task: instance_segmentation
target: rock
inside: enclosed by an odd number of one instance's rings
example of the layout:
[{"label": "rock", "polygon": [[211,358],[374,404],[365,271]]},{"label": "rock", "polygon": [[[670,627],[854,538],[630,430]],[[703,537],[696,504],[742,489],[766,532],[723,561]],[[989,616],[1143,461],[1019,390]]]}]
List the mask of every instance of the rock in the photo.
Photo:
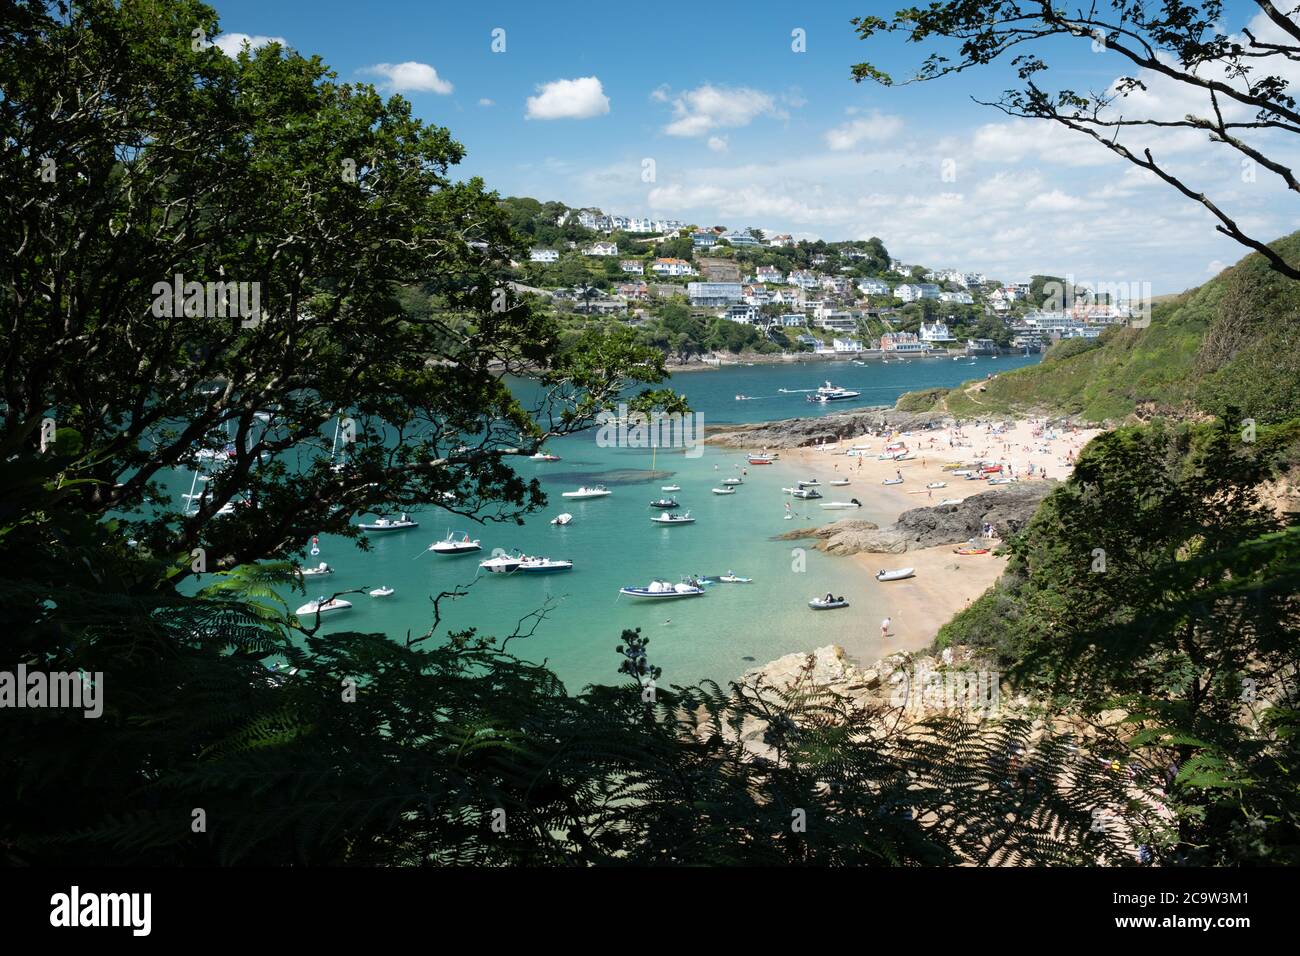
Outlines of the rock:
[{"label": "rock", "polygon": [[903,412],[890,408],[879,407],[806,419],[794,419],[742,425],[711,426],[706,429],[706,442],[731,447],[753,448],[793,448],[860,437],[875,429],[883,427],[905,431],[921,430],[940,425],[951,416],[935,412]]},{"label": "rock", "polygon": [[905,537],[911,547],[921,548],[960,543],[982,534],[984,523],[992,524],[999,537],[1006,539],[1018,533],[1030,520],[1044,497],[1058,485],[1053,481],[1035,481],[1002,486],[969,497],[955,505],[916,508],[902,513],[892,528]]}]

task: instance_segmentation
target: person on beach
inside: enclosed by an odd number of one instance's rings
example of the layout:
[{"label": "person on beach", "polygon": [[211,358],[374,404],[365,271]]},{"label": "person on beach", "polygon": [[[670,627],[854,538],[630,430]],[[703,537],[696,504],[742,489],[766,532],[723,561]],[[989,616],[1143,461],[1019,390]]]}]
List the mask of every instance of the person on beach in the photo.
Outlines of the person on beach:
[{"label": "person on beach", "polygon": [[886,617],[881,624],[881,633],[882,639],[889,637],[889,631],[892,621],[891,617]]},{"label": "person on beach", "polygon": [[896,469],[896,475],[897,479],[901,481],[902,480],[901,471]]}]

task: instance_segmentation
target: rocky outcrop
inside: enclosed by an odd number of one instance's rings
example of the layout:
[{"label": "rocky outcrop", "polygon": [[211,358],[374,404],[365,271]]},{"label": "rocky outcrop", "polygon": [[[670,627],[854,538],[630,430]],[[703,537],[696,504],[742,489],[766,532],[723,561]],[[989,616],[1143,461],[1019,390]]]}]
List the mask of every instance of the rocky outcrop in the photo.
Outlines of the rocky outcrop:
[{"label": "rocky outcrop", "polygon": [[794,448],[860,437],[868,434],[870,430],[884,428],[906,431],[920,430],[941,425],[949,416],[933,412],[902,412],[894,409],[879,407],[814,418],[800,418],[741,425],[713,426],[706,428],[706,442],[730,447],[751,448]]},{"label": "rocky outcrop", "polygon": [[905,551],[964,542],[982,534],[984,524],[991,524],[999,538],[1006,539],[1022,530],[1032,517],[1044,497],[1057,485],[1057,481],[1033,481],[1003,486],[971,496],[957,504],[915,508],[901,514],[894,525],[883,529],[868,521],[857,519],[843,519],[824,526],[795,529],[777,536],[778,540],[817,539],[817,549],[830,554],[882,553],[899,554]]}]

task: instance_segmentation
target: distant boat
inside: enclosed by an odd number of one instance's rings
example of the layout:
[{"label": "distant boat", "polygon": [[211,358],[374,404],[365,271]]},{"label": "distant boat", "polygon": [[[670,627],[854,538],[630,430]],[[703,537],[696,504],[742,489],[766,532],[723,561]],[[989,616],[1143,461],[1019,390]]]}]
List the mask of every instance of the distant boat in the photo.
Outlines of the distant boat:
[{"label": "distant boat", "polygon": [[323,596],[300,607],[294,612],[300,617],[349,610],[352,606],[351,602],[337,598],[326,599]]},{"label": "distant boat", "polygon": [[851,483],[851,479],[833,479],[828,483],[832,486],[846,486]]},{"label": "distant boat", "polygon": [[455,532],[449,531],[446,538],[429,546],[428,550],[439,554],[450,555],[459,555],[481,550],[481,545],[479,539],[470,539],[467,533],[463,534],[457,539]]},{"label": "distant boat", "polygon": [[325,562],[321,562],[316,568],[306,568],[300,570],[303,577],[320,576],[334,573],[334,570]]},{"label": "distant boat", "polygon": [[562,513],[550,521],[551,525],[563,526],[567,525],[574,519],[571,513]]},{"label": "distant boat", "polygon": [[649,519],[652,523],[664,525],[670,525],[694,523],[696,519],[692,518],[689,512],[679,515],[664,512]]},{"label": "distant boat", "polygon": [[703,596],[706,592],[703,586],[684,582],[676,584],[661,580],[655,580],[645,587],[626,586],[620,589],[620,594],[642,599],[670,599]]},{"label": "distant boat", "polygon": [[914,568],[909,567],[898,569],[883,569],[877,572],[875,576],[878,581],[890,581],[906,579],[914,576]]},{"label": "distant boat", "polygon": [[882,481],[882,485],[898,485],[903,483],[903,478],[894,478],[892,479],[886,479]]},{"label": "distant boat", "polygon": [[661,491],[668,492],[676,492],[681,490],[681,487],[679,485],[671,484],[669,485],[661,486]]},{"label": "distant boat", "polygon": [[795,483],[799,488],[816,487],[820,485],[820,480],[813,478],[815,479],[799,480]]},{"label": "distant boat", "polygon": [[770,465],[776,458],[771,455],[756,455],[752,454],[747,456],[747,462],[751,465]]},{"label": "distant boat", "polygon": [[731,488],[715,487],[711,489],[713,494],[718,495],[734,495],[737,490],[733,487]]},{"label": "distant boat", "polygon": [[946,487],[946,482],[942,481],[937,481],[933,482],[927,483],[926,488],[929,489],[938,489]]},{"label": "distant boat", "polygon": [[370,597],[385,597],[390,596],[395,593],[393,588],[386,586],[382,586],[377,588],[373,589],[368,592]]},{"label": "distant boat", "polygon": [[754,400],[755,397],[743,395],[744,394],[737,394],[734,400],[739,401]]},{"label": "distant boat", "polygon": [[562,493],[562,497],[572,499],[586,499],[599,498],[608,496],[612,493],[602,485],[589,486],[581,486],[577,491],[566,492]]},{"label": "distant boat", "polygon": [[573,561],[562,559],[553,559],[546,557],[525,557],[518,567],[518,572],[529,574],[554,573],[571,570],[574,566]]},{"label": "distant boat", "polygon": [[743,479],[734,477],[725,479],[721,483],[726,486],[740,485],[744,483]]},{"label": "distant boat", "polygon": [[562,460],[559,456],[539,451],[531,456],[531,460],[546,462],[554,462]]},{"label": "distant boat", "polygon": [[817,499],[822,497],[820,493],[814,488],[793,488],[790,493],[793,497],[805,500]]},{"label": "distant boat", "polygon": [[847,502],[834,501],[820,504],[819,507],[823,509],[836,510],[857,508],[861,508],[861,503],[855,498]]},{"label": "distant boat", "polygon": [[748,577],[737,576],[731,570],[727,574],[719,576],[717,580],[722,583],[752,583],[753,579]]},{"label": "distant boat", "polygon": [[960,555],[979,555],[988,554],[991,548],[963,547],[959,547],[954,549],[954,553]]},{"label": "distant boat", "polygon": [[674,509],[680,507],[678,501],[674,498],[661,498],[656,500],[652,500],[648,506],[663,509]]},{"label": "distant boat", "polygon": [[824,404],[828,402],[852,399],[861,396],[860,392],[838,387],[827,381],[824,385],[818,388],[815,393],[808,396],[807,401]]},{"label": "distant boat", "polygon": [[849,607],[849,603],[842,597],[833,597],[829,595],[824,598],[817,598],[809,601],[808,606],[815,610],[821,610],[845,608]]},{"label": "distant boat", "polygon": [[360,530],[370,533],[395,532],[407,530],[420,527],[418,523],[408,518],[407,514],[402,514],[400,518],[396,520],[380,517],[375,522],[358,524]]}]

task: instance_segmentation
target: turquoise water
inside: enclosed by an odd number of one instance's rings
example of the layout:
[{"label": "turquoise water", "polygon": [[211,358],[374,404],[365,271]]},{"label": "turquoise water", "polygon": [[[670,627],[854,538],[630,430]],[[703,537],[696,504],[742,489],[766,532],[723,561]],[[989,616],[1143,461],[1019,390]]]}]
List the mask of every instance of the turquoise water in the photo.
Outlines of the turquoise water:
[{"label": "turquoise water", "polygon": [[[663,669],[663,684],[732,679],[750,667],[788,653],[834,642],[868,653],[879,625],[870,580],[849,562],[770,537],[786,530],[850,515],[881,521],[893,518],[875,511],[870,487],[820,488],[826,500],[857,497],[866,507],[854,512],[823,511],[813,502],[791,502],[798,520],[784,521],[786,496],[779,490],[800,476],[791,465],[747,466],[743,452],[705,447],[702,457],[690,458],[680,449],[658,449],[653,464],[663,477],[650,477],[651,450],[597,447],[595,430],[549,443],[546,450],[563,458],[550,464],[518,458],[521,475],[540,478],[551,503],[523,526],[473,523],[435,507],[411,515],[422,523],[416,530],[372,537],[373,550],[365,554],[345,539],[321,537],[319,555],[308,562],[328,561],[337,573],[307,582],[307,596],[289,596],[291,608],[323,593],[389,585],[396,593],[385,598],[348,594],[354,609],[326,617],[322,630],[380,631],[395,638],[426,632],[432,621],[431,596],[471,583],[467,597],[441,601],[442,633],[470,628],[498,637],[534,626],[529,616],[552,603],[531,637],[510,644],[520,656],[548,663],[573,691],[590,682],[614,682],[619,659],[614,652],[623,628],[639,627],[650,636],[650,660]],[[847,362],[738,367],[678,375],[671,381],[709,425],[816,415],[873,405],[891,405],[905,390],[948,385],[1038,361],[1038,356],[951,360],[937,359],[859,366]],[[713,585],[703,598],[641,603],[619,595],[619,587],[692,574],[718,575],[732,569],[754,583]],[[575,570],[551,575],[480,575],[477,563],[498,548],[572,560]],[[658,527],[648,520],[660,512],[647,506],[665,483],[682,486],[673,496],[699,520],[691,526]],[[825,408],[807,403],[803,393],[781,394],[778,389],[813,389],[826,379],[863,392],[862,399]],[[425,551],[451,529],[482,540],[483,551],[456,558]],[[608,498],[580,501],[562,499],[559,493],[599,481],[614,493]],[[828,591],[847,597],[849,610],[814,613],[805,602]],[[744,470],[744,483],[733,496],[714,496],[709,489]],[[553,527],[548,520],[566,510],[575,517],[570,526]],[[735,394],[755,396],[753,401],[735,401]]]}]

